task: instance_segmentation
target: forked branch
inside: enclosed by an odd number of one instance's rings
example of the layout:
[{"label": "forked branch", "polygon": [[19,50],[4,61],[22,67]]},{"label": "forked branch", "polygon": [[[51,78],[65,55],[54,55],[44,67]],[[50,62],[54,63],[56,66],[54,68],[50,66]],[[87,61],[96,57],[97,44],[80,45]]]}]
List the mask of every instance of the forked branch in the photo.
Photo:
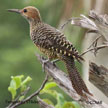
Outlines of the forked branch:
[{"label": "forked branch", "polygon": [[[72,97],[72,99],[76,100],[79,104],[86,108],[107,108],[108,106],[108,104],[107,106],[104,102],[100,101],[99,102],[96,98],[89,96],[88,97],[88,101],[84,101],[82,100],[81,102],[81,97],[77,94],[73,88],[70,80],[68,76],[63,72],[55,66],[50,61],[46,63],[45,64],[45,70],[48,74],[49,76],[53,78],[53,79],[58,85],[61,89],[71,97]],[[44,63],[44,59],[45,60],[42,56],[38,55],[36,55],[41,63]]]},{"label": "forked branch", "polygon": [[44,88],[45,85],[48,80],[48,74],[46,74],[45,80],[43,82],[40,88],[29,96],[27,98],[20,101],[18,101],[13,104],[13,103],[8,106],[7,108],[15,108],[27,102],[33,98],[34,97],[38,95],[39,95],[40,91]]}]

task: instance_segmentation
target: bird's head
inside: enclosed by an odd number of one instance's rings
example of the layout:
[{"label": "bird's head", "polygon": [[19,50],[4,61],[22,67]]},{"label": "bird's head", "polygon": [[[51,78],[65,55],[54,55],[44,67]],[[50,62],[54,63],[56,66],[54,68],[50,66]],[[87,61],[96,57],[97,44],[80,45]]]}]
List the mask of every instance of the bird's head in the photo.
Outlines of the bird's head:
[{"label": "bird's head", "polygon": [[30,22],[33,21],[39,21],[37,22],[41,21],[40,13],[39,13],[38,9],[32,6],[28,6],[22,9],[8,9],[9,12],[13,12],[18,13],[20,14]]}]

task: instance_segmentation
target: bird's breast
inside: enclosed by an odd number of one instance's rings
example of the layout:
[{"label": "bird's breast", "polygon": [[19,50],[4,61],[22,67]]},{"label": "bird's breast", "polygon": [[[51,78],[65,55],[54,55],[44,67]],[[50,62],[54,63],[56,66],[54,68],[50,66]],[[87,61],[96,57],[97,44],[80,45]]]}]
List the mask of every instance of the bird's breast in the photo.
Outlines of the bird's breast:
[{"label": "bird's breast", "polygon": [[38,45],[35,44],[41,52],[47,56],[48,58],[52,60],[53,59],[57,59],[58,57],[56,53],[47,49],[43,48]]}]

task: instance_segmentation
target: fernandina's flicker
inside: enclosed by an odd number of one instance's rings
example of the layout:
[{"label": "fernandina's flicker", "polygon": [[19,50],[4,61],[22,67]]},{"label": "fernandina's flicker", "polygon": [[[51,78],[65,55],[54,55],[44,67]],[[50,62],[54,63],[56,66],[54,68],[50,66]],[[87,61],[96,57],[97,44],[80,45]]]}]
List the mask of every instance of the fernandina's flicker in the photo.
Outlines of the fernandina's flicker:
[{"label": "fernandina's flicker", "polygon": [[75,68],[75,64],[74,59],[78,59],[76,60],[80,61],[84,59],[78,54],[78,52],[72,44],[72,43],[67,40],[66,39],[65,35],[55,28],[45,23],[41,20],[40,14],[37,8],[30,6],[29,6],[22,9],[10,9],[7,11],[19,13],[21,15],[25,18],[26,18],[30,25],[30,35],[31,39],[33,42],[40,50],[42,52],[46,55],[47,55],[50,60],[56,59],[60,59],[60,60],[64,61],[65,65],[66,65],[69,76],[72,83],[73,87],[79,95],[85,97],[85,93],[83,92],[89,93],[87,94],[92,95],[89,91],[84,82],[80,76],[79,71],[78,73],[76,66]]}]

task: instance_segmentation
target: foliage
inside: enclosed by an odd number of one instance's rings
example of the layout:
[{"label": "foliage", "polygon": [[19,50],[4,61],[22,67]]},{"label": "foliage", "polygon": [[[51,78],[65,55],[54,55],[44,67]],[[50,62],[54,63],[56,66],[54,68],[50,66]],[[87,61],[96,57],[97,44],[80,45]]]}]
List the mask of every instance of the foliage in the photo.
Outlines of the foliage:
[{"label": "foliage", "polygon": [[[43,94],[47,94],[51,96],[56,99],[56,104],[52,103],[54,102],[50,100],[51,99],[45,98],[42,100],[50,105],[52,105],[56,108],[80,108],[79,104],[77,102],[73,101],[66,101],[66,100],[63,95],[62,93],[56,92],[58,91],[53,88],[57,87],[58,88],[57,84],[54,82],[50,82],[52,81],[48,82],[47,82],[44,87],[40,92],[41,96]],[[12,101],[14,101],[12,102],[17,101],[17,102],[22,100],[26,97],[24,96],[29,92],[27,91],[28,83],[33,79],[29,76],[27,77],[23,80],[22,80],[24,77],[24,75],[20,75],[18,76],[11,76],[10,86],[8,87],[8,91],[10,92],[12,96]],[[19,93],[17,92],[19,89],[20,91]]]},{"label": "foliage", "polygon": [[57,87],[57,84],[54,82],[48,82],[45,86],[41,92],[41,94],[45,94],[43,93],[50,95],[55,98],[57,102],[56,102],[55,106],[54,104],[51,100],[47,99],[43,99],[43,101],[45,101],[47,103],[52,105],[56,108],[80,108],[79,104],[77,102],[73,101],[66,101],[64,97],[61,93],[57,92],[58,91],[52,88]]},{"label": "foliage", "polygon": [[[8,88],[8,90],[11,94],[12,96],[12,100],[14,100],[16,95],[17,95],[18,88],[19,90],[20,88],[20,94],[21,94],[26,90],[27,90],[28,81],[29,82],[33,79],[29,76],[24,80],[22,82],[22,78],[24,78],[24,75],[19,75],[21,76],[11,76],[11,80],[10,85]],[[25,97],[23,96],[22,94],[20,98],[19,96],[19,100],[20,100]]]}]

